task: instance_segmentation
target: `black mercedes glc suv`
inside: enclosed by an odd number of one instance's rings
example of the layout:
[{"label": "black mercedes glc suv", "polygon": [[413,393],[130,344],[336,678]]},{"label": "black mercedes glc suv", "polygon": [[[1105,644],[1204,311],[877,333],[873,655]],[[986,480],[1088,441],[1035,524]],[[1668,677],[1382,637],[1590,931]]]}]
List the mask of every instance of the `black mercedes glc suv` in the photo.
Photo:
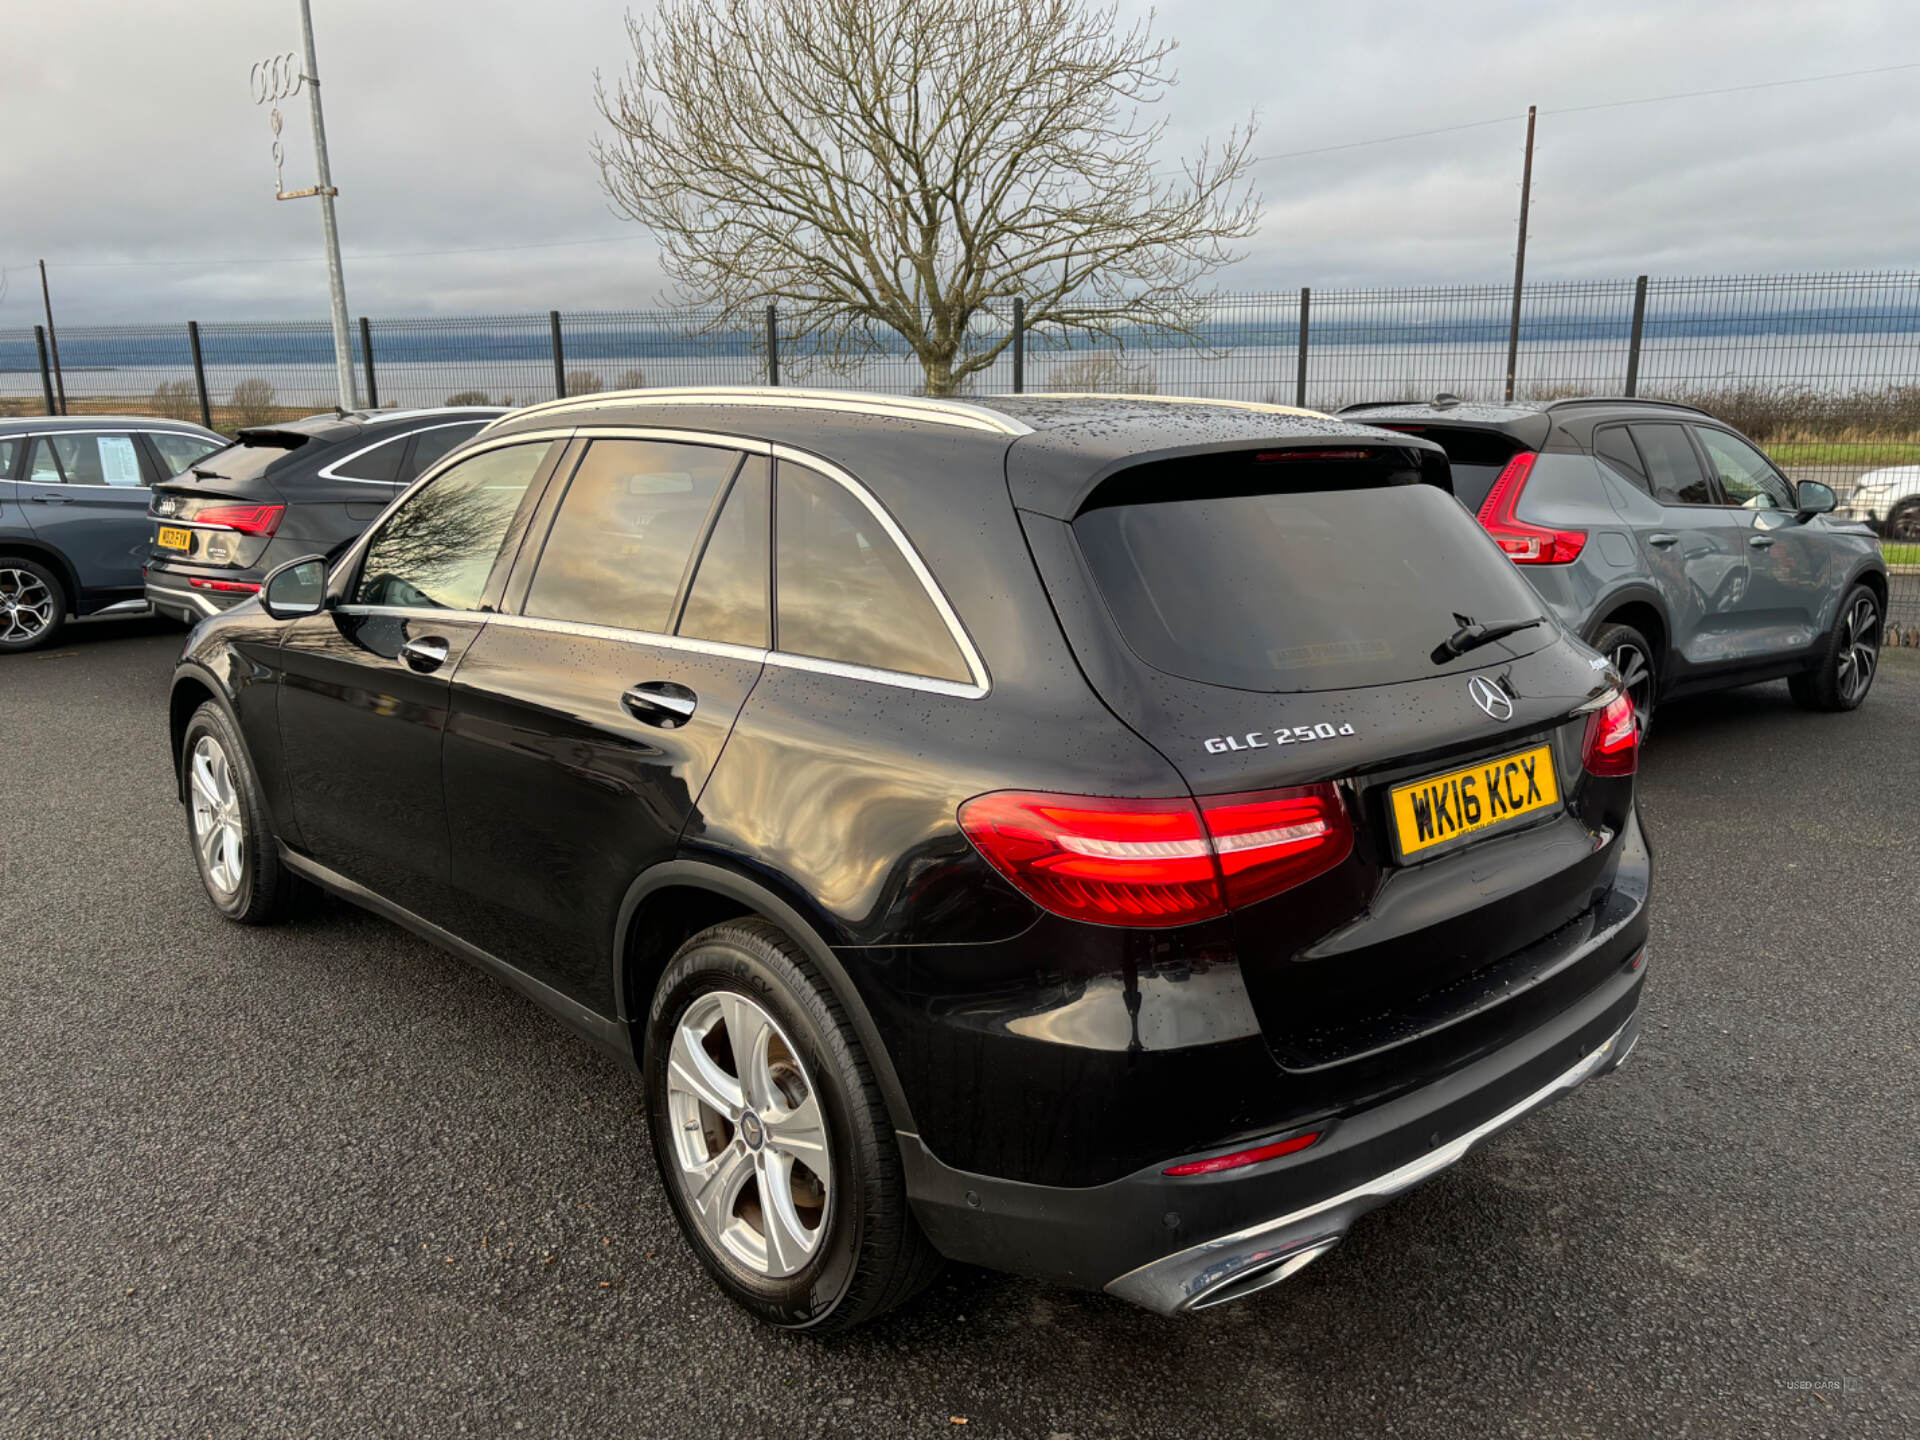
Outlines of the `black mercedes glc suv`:
[{"label": "black mercedes glc suv", "polygon": [[663,1187],[699,1259],[729,1295],[775,1325],[837,1331],[911,1296],[943,1256],[1104,1290],[1167,1314],[1241,1298],[1320,1257],[1359,1216],[1626,1055],[1636,1039],[1651,861],[1633,805],[1638,734],[1615,672],[1563,630],[1451,493],[1447,460],[1429,441],[1279,407],[1112,397],[1003,397],[986,403],[767,389],[586,396],[515,412],[426,476],[335,563],[302,559],[192,636],[171,688],[172,744],[193,850],[215,909],[242,923],[280,917],[301,881],[320,885],[459,952],[639,1068]]}]

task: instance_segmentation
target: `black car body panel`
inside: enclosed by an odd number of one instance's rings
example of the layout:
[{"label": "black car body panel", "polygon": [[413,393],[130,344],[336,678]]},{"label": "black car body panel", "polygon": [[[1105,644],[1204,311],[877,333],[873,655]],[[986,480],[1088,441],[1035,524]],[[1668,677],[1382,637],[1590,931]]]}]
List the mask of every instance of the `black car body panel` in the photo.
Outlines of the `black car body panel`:
[{"label": "black car body panel", "polygon": [[[241,431],[229,446],[156,485],[145,533],[146,595],[155,607],[190,623],[238,604],[252,594],[269,571],[286,560],[310,553],[334,554],[360,534],[414,478],[505,411],[497,407],[442,407],[412,411],[333,412]],[[271,523],[228,523],[254,506],[270,511]],[[162,527],[187,539],[186,549],[160,544]]]},{"label": "black car body panel", "polygon": [[[1586,774],[1582,741],[1618,681],[1553,621],[1461,655],[1425,655],[1453,626],[1447,616],[1417,615],[1391,680],[1360,688],[1264,691],[1190,681],[1143,664],[1116,623],[1071,526],[1102,485],[1136,467],[1306,449],[1399,466],[1398,484],[1449,489],[1444,460],[1427,442],[1266,407],[1024,397],[988,405],[752,392],[564,401],[506,417],[427,477],[333,567],[328,608],[288,622],[246,603],[196,630],[175,680],[174,736],[208,695],[238,716],[269,798],[281,848],[296,869],[473,957],[604,1045],[636,1040],[657,972],[680,941],[717,918],[759,913],[812,953],[873,1056],[926,1230],[949,1253],[1099,1286],[1367,1168],[1405,1163],[1436,1131],[1463,1136],[1596,1049],[1617,1064],[1639,990],[1650,863],[1626,777]],[[1317,877],[1250,905],[1154,929],[1092,923],[1042,908],[970,840],[956,817],[975,797],[1009,791],[1167,801],[1323,783],[1334,785],[1356,833],[1351,853]],[[770,645],[738,644],[533,613],[569,497],[600,444],[705,446],[742,456],[701,532],[755,474],[772,476]],[[891,537],[953,645],[945,675],[911,674],[803,653],[784,597],[814,572],[779,564],[809,475],[862,499],[862,555]],[[371,552],[436,480],[522,448],[526,478],[497,555],[452,609],[363,603]],[[1561,800],[1411,860],[1388,838],[1388,791],[1409,780],[1545,747]],[[1308,1126],[1352,1139],[1219,1178],[1174,1205],[1167,1164]],[[1493,546],[1461,516],[1482,574],[1524,596]],[[685,565],[671,615],[686,614],[704,576],[703,537]],[[621,489],[642,510],[690,481]],[[655,709],[649,695],[697,699],[683,714]],[[1475,708],[1478,683],[1509,713]],[[1382,1128],[1383,1106],[1413,1118]]]}]

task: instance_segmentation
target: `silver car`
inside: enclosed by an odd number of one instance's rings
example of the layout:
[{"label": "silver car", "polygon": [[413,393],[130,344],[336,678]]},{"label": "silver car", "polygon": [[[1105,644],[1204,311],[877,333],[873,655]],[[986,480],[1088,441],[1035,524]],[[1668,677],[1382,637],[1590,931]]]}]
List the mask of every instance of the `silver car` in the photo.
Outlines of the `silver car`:
[{"label": "silver car", "polygon": [[1790,481],[1749,441],[1710,415],[1687,406],[1624,398],[1565,399],[1542,404],[1471,404],[1443,395],[1430,402],[1356,405],[1342,414],[1439,442],[1449,453],[1456,494],[1524,574],[1555,616],[1614,662],[1629,687],[1644,729],[1657,702],[1680,695],[1786,677],[1796,701],[1813,710],[1849,711],[1864,702],[1876,673],[1888,593],[1887,569],[1872,528],[1837,513],[1835,492],[1822,483]]}]

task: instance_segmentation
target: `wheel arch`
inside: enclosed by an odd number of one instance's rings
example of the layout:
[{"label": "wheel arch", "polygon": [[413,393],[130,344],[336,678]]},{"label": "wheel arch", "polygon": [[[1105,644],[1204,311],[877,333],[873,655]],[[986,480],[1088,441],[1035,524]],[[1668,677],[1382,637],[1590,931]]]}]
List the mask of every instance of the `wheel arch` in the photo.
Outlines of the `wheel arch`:
[{"label": "wheel arch", "polygon": [[1665,607],[1656,591],[1642,586],[1631,586],[1610,593],[1595,608],[1595,618],[1587,628],[1587,639],[1595,638],[1606,626],[1617,624],[1630,626],[1645,636],[1655,650],[1654,661],[1657,681],[1663,679],[1672,644],[1671,628]]},{"label": "wheel arch", "polygon": [[0,556],[17,556],[44,565],[54,573],[64,588],[67,605],[66,614],[72,616],[81,615],[81,594],[76,572],[64,553],[52,546],[38,540],[10,537],[0,540]]},{"label": "wheel arch", "polygon": [[183,803],[186,798],[186,777],[182,754],[184,735],[193,714],[207,701],[212,700],[226,711],[238,730],[238,720],[233,711],[231,700],[213,673],[192,662],[186,662],[177,668],[169,694],[169,730],[171,763],[175,772],[178,797]]},{"label": "wheel arch", "polygon": [[896,1132],[918,1135],[893,1058],[849,972],[819,929],[796,905],[757,878],[704,859],[680,858],[651,867],[632,883],[620,907],[613,946],[616,1017],[629,1029],[636,1066],[644,1064],[644,1033],[654,987],[675,952],[689,938],[712,925],[734,918],[758,917],[777,926],[805,951],[844,1009],[872,1066]]}]

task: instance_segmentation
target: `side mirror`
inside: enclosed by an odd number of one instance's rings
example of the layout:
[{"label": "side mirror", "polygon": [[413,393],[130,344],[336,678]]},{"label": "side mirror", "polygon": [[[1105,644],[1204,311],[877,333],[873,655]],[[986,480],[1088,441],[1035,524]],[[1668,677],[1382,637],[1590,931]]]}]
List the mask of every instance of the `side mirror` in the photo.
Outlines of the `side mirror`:
[{"label": "side mirror", "polygon": [[262,605],[267,614],[277,620],[289,620],[317,614],[324,607],[328,568],[323,557],[315,555],[303,557],[284,563],[269,574],[263,583],[260,594]]},{"label": "side mirror", "polygon": [[1796,506],[1801,518],[1831,512],[1836,508],[1837,498],[1834,491],[1828,485],[1815,481],[1800,481],[1795,489]]}]

